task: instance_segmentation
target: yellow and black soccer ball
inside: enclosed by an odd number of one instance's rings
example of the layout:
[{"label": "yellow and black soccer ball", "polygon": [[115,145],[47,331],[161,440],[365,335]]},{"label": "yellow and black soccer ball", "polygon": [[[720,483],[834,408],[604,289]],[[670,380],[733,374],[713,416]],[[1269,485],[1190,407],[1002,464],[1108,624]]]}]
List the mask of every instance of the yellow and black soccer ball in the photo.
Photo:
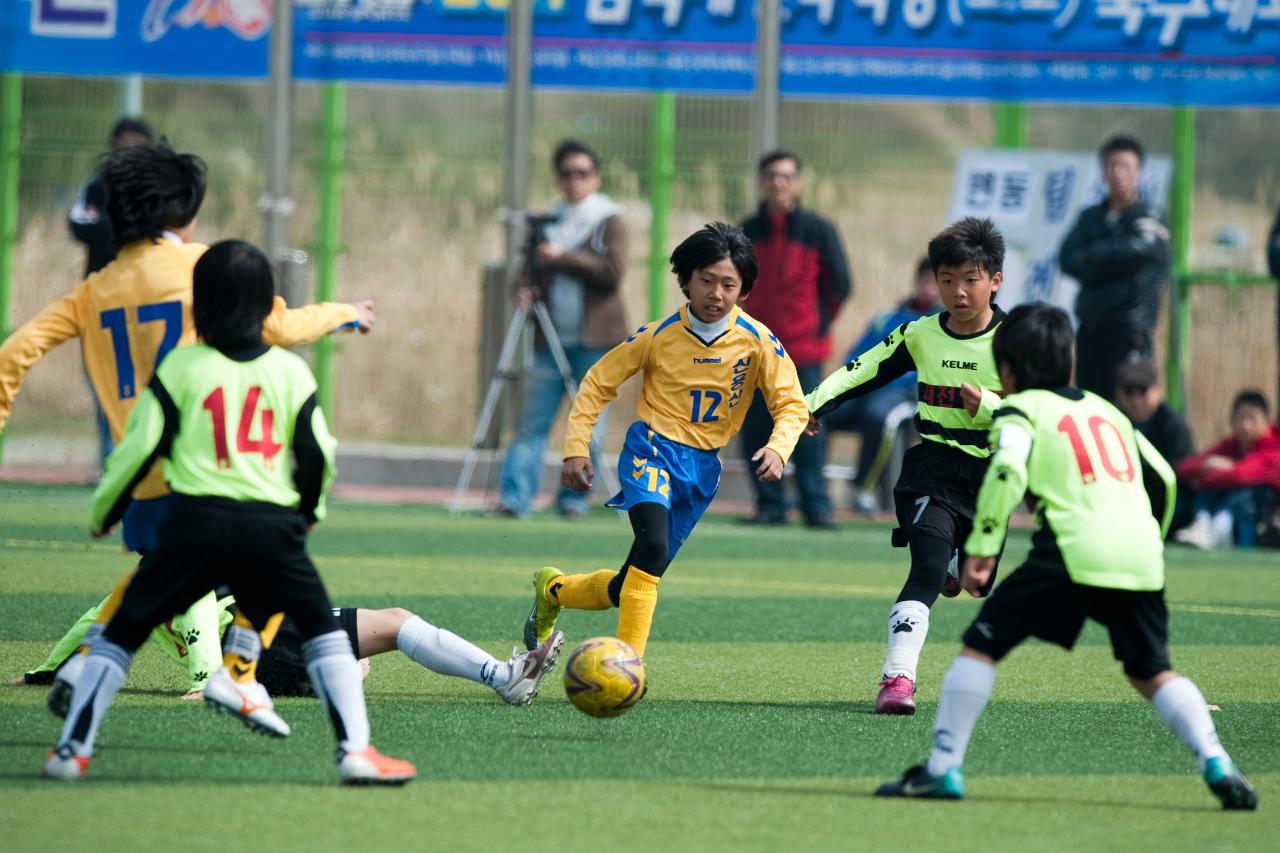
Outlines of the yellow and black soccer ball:
[{"label": "yellow and black soccer ball", "polygon": [[564,673],[564,684],[569,699],[580,710],[593,717],[614,717],[625,713],[643,697],[647,688],[644,662],[628,643],[613,637],[598,637],[586,641],[570,654]]}]

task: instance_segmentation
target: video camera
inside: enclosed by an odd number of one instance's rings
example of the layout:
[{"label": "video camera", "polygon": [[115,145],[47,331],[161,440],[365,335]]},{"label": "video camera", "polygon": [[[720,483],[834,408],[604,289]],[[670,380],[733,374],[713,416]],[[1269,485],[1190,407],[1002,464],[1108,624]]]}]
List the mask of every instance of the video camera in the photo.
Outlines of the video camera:
[{"label": "video camera", "polygon": [[534,277],[537,263],[536,249],[538,245],[547,242],[545,230],[547,226],[559,221],[559,214],[528,210],[513,210],[501,207],[497,212],[497,218],[504,223],[522,227],[524,236],[523,247],[524,265],[531,281]]}]

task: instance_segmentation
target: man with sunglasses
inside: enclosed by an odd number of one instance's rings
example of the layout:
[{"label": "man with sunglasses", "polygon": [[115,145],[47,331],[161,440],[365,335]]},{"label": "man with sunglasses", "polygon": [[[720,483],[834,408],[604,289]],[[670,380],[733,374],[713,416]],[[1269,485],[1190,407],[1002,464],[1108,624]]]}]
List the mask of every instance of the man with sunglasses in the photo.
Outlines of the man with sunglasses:
[{"label": "man with sunglasses", "polygon": [[[563,199],[550,208],[528,268],[530,274],[520,281],[515,297],[522,307],[539,298],[546,301],[552,324],[578,382],[601,356],[625,339],[629,331],[619,288],[624,275],[627,256],[627,236],[619,205],[600,192],[601,180],[597,155],[583,143],[566,139],[557,146],[551,163]],[[565,393],[564,382],[541,330],[537,330],[535,363],[529,379],[520,424],[503,460],[498,514],[523,518],[530,514],[540,479],[542,456],[547,437]],[[564,517],[578,517],[587,511],[587,495],[562,488],[555,504]],[[603,416],[595,428],[597,446],[604,434],[605,420]]]}]

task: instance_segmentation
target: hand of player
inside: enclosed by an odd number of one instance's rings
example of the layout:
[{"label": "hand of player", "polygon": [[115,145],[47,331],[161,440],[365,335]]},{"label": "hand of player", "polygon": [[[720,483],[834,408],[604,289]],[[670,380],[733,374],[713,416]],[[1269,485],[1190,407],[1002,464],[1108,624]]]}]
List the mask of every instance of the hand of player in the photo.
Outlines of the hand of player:
[{"label": "hand of player", "polygon": [[204,698],[204,694],[202,690],[196,690],[185,694],[180,697],[180,701],[199,701]]},{"label": "hand of player", "polygon": [[966,590],[974,597],[981,597],[982,591],[990,578],[997,559],[993,556],[986,557],[968,556],[962,568],[960,577],[962,588]]},{"label": "hand of player", "polygon": [[537,245],[535,252],[538,262],[545,264],[553,262],[563,254],[563,250],[548,242],[544,242]]},{"label": "hand of player", "polygon": [[966,411],[970,417],[976,417],[978,412],[982,397],[982,393],[980,389],[972,385],[966,383],[961,385],[961,395],[963,404]]},{"label": "hand of player", "polygon": [[372,300],[364,300],[353,304],[357,311],[357,319],[358,329],[361,334],[367,334],[373,327],[376,323],[376,317],[374,308],[374,304]]},{"label": "hand of player", "polygon": [[815,416],[813,413],[808,413],[808,420],[804,430],[804,435],[809,436],[815,436],[821,431],[821,423]]},{"label": "hand of player", "polygon": [[760,463],[754,473],[762,482],[775,482],[781,479],[784,467],[781,457],[771,448],[762,447],[751,457],[751,461]]},{"label": "hand of player", "polygon": [[90,537],[96,540],[104,538],[112,533],[112,526],[99,531],[90,530]]},{"label": "hand of player", "polygon": [[590,490],[594,474],[590,457],[570,457],[564,461],[561,473],[561,484],[565,487],[575,491],[584,492]]},{"label": "hand of player", "polygon": [[514,290],[514,299],[517,307],[521,310],[528,310],[532,305],[534,298],[534,291],[529,285],[521,285]]},{"label": "hand of player", "polygon": [[1203,461],[1202,468],[1203,471],[1218,471],[1229,470],[1233,468],[1235,464],[1234,460],[1228,457],[1219,455],[1210,455]]}]

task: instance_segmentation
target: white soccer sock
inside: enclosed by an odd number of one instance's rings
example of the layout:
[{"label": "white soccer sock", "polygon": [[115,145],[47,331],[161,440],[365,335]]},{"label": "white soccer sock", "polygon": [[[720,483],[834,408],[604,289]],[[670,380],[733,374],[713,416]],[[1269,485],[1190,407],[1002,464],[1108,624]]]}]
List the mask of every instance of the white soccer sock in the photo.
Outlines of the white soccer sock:
[{"label": "white soccer sock", "polygon": [[996,671],[994,666],[970,657],[958,656],[942,680],[940,700],[935,720],[933,747],[926,766],[927,773],[936,777],[962,765],[970,736],[992,693]]},{"label": "white soccer sock", "polygon": [[348,636],[344,631],[338,630],[312,638],[303,644],[307,671],[315,691],[328,710],[340,748],[346,752],[360,752],[369,746],[370,732],[362,684],[360,667],[354,656]]},{"label": "white soccer sock", "polygon": [[504,684],[511,677],[510,663],[499,661],[484,650],[447,630],[435,626],[414,615],[402,625],[397,636],[397,647],[407,656],[420,665],[436,673],[468,679],[491,687]]},{"label": "white soccer sock", "polygon": [[257,631],[244,628],[233,624],[227,628],[223,638],[222,647],[224,653],[233,653],[246,661],[256,661],[260,658],[262,647],[261,636]]},{"label": "white soccer sock", "polygon": [[1228,756],[1220,742],[1204,697],[1197,687],[1190,679],[1180,676],[1160,687],[1152,698],[1152,704],[1168,728],[1180,738],[1194,753],[1202,773],[1208,759]]},{"label": "white soccer sock", "polygon": [[92,649],[93,644],[101,637],[107,624],[95,621],[90,624],[86,630],[79,645]]},{"label": "white soccer sock", "polygon": [[888,622],[888,648],[882,678],[905,676],[915,682],[918,660],[927,636],[929,623],[929,609],[922,601],[907,600],[895,603],[891,611]]},{"label": "white soccer sock", "polygon": [[58,746],[70,746],[75,755],[85,757],[92,755],[94,742],[102,719],[122,685],[131,662],[131,654],[121,647],[100,637],[86,657],[85,666],[75,686],[69,710]]}]

